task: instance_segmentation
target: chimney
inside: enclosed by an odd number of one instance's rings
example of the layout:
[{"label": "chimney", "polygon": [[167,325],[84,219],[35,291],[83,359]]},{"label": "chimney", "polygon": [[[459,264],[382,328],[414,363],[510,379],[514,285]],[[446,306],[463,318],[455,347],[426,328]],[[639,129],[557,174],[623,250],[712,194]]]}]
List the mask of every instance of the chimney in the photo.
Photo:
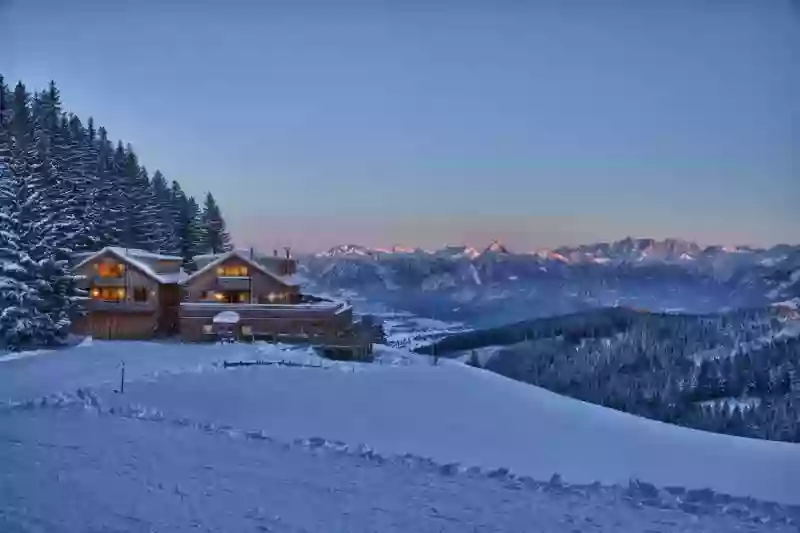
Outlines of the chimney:
[{"label": "chimney", "polygon": [[287,246],[288,247],[284,247],[286,260],[287,258],[288,260],[291,256],[291,252],[290,254],[291,248]]},{"label": "chimney", "polygon": [[252,247],[250,247],[249,251],[250,259],[253,260],[254,258],[254,248]]},{"label": "chimney", "polygon": [[273,249],[273,255],[274,257],[278,257],[278,251],[277,249]]}]

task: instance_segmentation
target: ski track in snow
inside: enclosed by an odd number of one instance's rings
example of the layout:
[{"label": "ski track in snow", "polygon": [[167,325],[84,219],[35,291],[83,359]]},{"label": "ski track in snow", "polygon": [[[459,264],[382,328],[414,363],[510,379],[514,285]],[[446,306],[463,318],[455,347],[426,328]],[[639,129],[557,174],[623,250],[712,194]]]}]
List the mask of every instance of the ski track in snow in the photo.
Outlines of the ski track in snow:
[{"label": "ski track in snow", "polygon": [[[436,422],[444,426],[440,433],[460,429],[445,420],[449,402],[433,414],[442,420],[423,420],[406,442],[399,436],[415,418],[427,418],[419,410],[430,398],[414,404],[414,391],[408,391],[410,412],[394,411],[378,397],[374,406],[358,417],[364,398],[357,392],[373,379],[381,389],[403,376],[436,381],[443,395],[453,394],[451,377],[474,380],[470,386],[501,378],[447,361],[439,368],[427,368],[427,359],[384,349],[380,358],[389,365],[330,364],[320,369],[261,367],[223,370],[213,364],[223,360],[269,359],[315,364],[321,362],[306,350],[282,351],[269,346],[197,346],[97,342],[85,349],[64,352],[63,356],[23,359],[7,363],[0,377],[0,464],[14,466],[0,471],[0,531],[185,531],[203,528],[207,531],[490,532],[678,531],[717,532],[752,531],[797,531],[799,508],[725,496],[710,490],[662,489],[646,483],[606,485],[564,484],[557,475],[548,483],[498,467],[470,467],[470,461],[451,462],[461,444],[468,448],[499,444],[493,455],[503,457],[502,434],[488,435],[487,442],[445,442],[437,461],[415,451]],[[339,441],[324,418],[348,408],[352,416]],[[112,393],[120,359],[124,357],[129,381],[124,395]],[[320,398],[305,396],[297,388],[302,382],[319,389]],[[353,390],[330,406],[329,392]],[[736,447],[743,439],[711,435]],[[359,444],[356,437],[372,435],[378,443]],[[754,454],[763,453],[771,443],[755,443]],[[786,471],[788,485],[798,464]],[[400,434],[386,430],[399,424]],[[497,407],[486,397],[489,409]]]}]

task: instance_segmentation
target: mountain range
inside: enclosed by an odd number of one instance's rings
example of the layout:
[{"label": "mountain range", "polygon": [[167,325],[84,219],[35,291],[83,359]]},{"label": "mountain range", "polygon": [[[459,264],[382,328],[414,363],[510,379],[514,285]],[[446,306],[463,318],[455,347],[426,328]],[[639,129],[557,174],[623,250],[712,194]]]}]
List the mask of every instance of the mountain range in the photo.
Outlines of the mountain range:
[{"label": "mountain range", "polygon": [[497,240],[484,248],[465,246],[448,246],[435,250],[409,249],[374,249],[351,244],[334,247],[325,252],[301,258],[301,266],[315,289],[330,292],[350,291],[397,308],[445,319],[456,319],[475,324],[491,324],[520,319],[579,311],[599,307],[621,305],[659,311],[710,312],[745,307],[756,307],[800,297],[800,245],[779,245],[768,248],[707,246],[679,239],[629,238],[620,240],[530,252],[515,252]]}]

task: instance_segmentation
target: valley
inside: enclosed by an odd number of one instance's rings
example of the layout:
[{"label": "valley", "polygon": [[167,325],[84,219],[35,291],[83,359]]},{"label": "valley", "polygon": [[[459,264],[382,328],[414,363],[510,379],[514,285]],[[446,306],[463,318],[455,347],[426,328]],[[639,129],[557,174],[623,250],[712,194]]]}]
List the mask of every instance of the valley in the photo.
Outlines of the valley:
[{"label": "valley", "polygon": [[374,251],[352,245],[304,259],[304,266],[314,286],[347,295],[359,312],[373,314],[383,321],[388,346],[462,361],[564,395],[649,418],[703,430],[762,439],[800,442],[800,255],[798,246],[778,246],[768,249],[701,247],[678,240],[631,239],[609,244],[588,245],[532,254],[513,253],[497,242],[482,252],[462,246],[430,252],[419,250]]}]

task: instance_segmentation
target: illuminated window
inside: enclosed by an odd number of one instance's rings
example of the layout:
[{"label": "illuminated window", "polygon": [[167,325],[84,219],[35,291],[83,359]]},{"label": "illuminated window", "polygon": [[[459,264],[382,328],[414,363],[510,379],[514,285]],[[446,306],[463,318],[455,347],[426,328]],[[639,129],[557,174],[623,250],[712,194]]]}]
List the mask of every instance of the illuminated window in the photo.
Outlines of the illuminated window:
[{"label": "illuminated window", "polygon": [[248,276],[248,268],[245,266],[233,265],[228,266],[222,266],[217,269],[217,275],[223,277],[244,277]]},{"label": "illuminated window", "polygon": [[209,324],[205,324],[207,325],[203,325],[203,333],[206,334],[212,334],[213,332],[213,325]]},{"label": "illuminated window", "polygon": [[121,288],[105,287],[94,287],[91,292],[92,297],[95,299],[107,301],[120,301],[125,299],[125,289]]},{"label": "illuminated window", "polygon": [[242,292],[238,294],[238,302],[243,303],[247,303],[249,300],[249,293],[245,292]]},{"label": "illuminated window", "polygon": [[250,336],[253,334],[251,326],[242,326],[241,331],[243,335]]},{"label": "illuminated window", "polygon": [[97,269],[98,276],[106,278],[115,278],[124,276],[125,266],[120,263],[105,262],[95,264],[96,271]]},{"label": "illuminated window", "polygon": [[133,293],[133,298],[135,302],[146,302],[148,299],[148,292],[147,288],[143,287],[135,287]]}]

